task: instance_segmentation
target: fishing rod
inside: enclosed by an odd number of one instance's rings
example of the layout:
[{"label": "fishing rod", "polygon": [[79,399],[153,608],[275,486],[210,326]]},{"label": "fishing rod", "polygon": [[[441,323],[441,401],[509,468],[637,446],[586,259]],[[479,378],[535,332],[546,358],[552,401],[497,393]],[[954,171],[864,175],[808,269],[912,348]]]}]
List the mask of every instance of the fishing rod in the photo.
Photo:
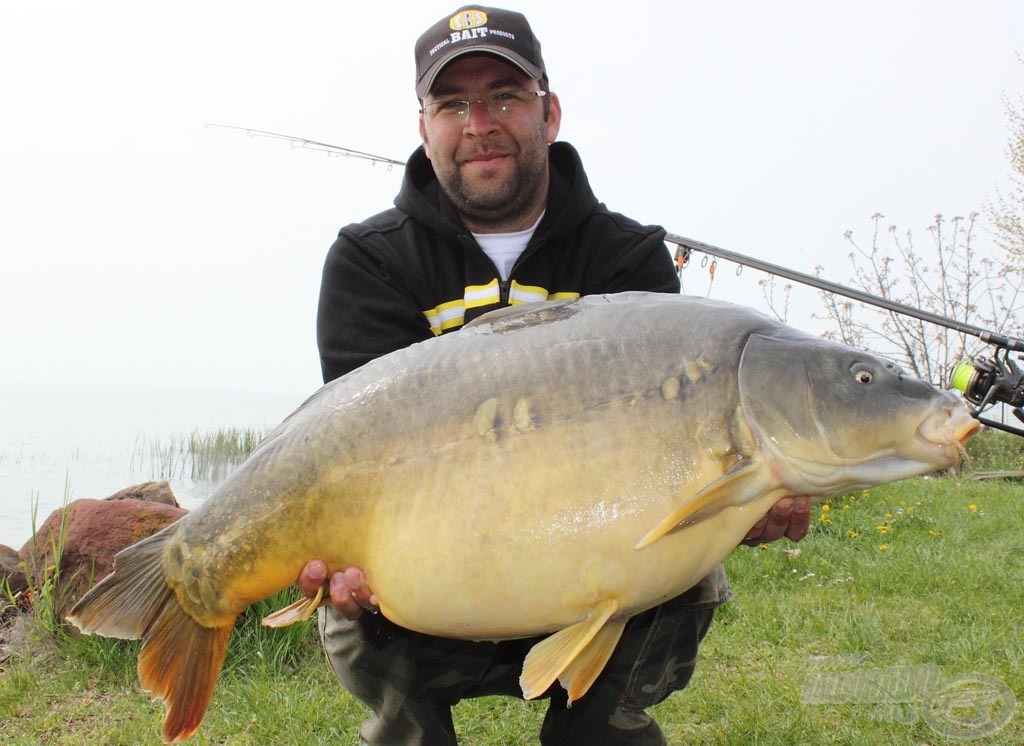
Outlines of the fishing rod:
[{"label": "fishing rod", "polygon": [[369,161],[375,164],[380,163],[386,165],[389,169],[395,166],[404,166],[405,162],[387,157],[298,137],[256,129],[223,124],[209,123],[205,127],[215,127],[240,131],[251,137],[259,137],[280,140],[288,142],[292,148],[298,148],[318,151],[341,157],[350,157]]},{"label": "fishing rod", "polygon": [[950,378],[950,387],[960,392],[972,404],[971,415],[980,422],[994,428],[1024,436],[1024,428],[983,417],[983,413],[1000,404],[1007,404],[1016,418],[1024,423],[1024,371],[1010,356],[1010,352],[1024,352],[1024,340],[999,334],[985,329],[800,272],[736,252],[668,232],[666,241],[680,247],[683,253],[681,259],[684,266],[692,250],[804,284],[819,290],[844,296],[860,302],[951,329],[977,338],[995,348],[993,357],[977,356],[970,362],[964,361],[955,366]]},{"label": "fishing rod", "polygon": [[[988,410],[1002,404],[1008,405],[1016,418],[1024,424],[1024,371],[1011,356],[1011,352],[1024,353],[1024,340],[1004,335],[930,312],[720,247],[669,232],[664,240],[680,248],[682,265],[687,262],[691,252],[695,251],[790,280],[824,291],[850,298],[856,301],[947,328],[975,337],[996,349],[991,357],[977,356],[972,360],[959,363],[952,372],[949,386],[958,391],[972,404],[971,415],[980,422],[992,428],[1024,436],[1024,428],[981,416]],[[219,127],[243,132],[252,137],[261,137],[286,141],[293,147],[322,151],[329,154],[362,159],[384,164],[389,168],[406,165],[404,161],[298,137],[250,128],[208,123],[207,127]]]}]

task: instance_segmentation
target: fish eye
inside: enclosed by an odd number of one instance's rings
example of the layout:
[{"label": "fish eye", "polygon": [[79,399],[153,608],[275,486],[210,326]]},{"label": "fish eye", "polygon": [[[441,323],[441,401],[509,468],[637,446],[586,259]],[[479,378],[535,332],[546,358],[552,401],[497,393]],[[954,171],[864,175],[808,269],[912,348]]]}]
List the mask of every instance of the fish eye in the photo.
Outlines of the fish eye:
[{"label": "fish eye", "polygon": [[874,379],[874,372],[870,369],[861,365],[855,365],[851,370],[852,377],[857,383],[864,384],[871,384]]}]

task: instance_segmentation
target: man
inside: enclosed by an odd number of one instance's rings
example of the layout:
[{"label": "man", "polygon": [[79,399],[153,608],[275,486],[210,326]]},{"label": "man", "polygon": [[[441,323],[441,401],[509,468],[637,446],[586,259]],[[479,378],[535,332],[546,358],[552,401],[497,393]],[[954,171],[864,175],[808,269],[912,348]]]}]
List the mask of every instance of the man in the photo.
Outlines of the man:
[{"label": "man", "polygon": [[[631,290],[678,293],[679,281],[660,228],[641,225],[604,207],[593,195],[576,151],[566,143],[555,143],[561,116],[560,101],[550,90],[539,43],[521,13],[469,5],[433,25],[416,43],[416,93],[422,104],[419,128],[423,145],[411,156],[394,208],[343,229],[325,261],[318,317],[318,338],[324,381],[329,381],[381,355],[458,328],[484,312],[510,304]],[[314,559],[304,569],[298,584],[308,596],[326,584],[333,605],[320,612],[320,629],[327,655],[341,683],[375,713],[361,730],[361,743],[384,746],[445,746],[456,743],[450,707],[461,699],[494,694],[521,696],[518,679],[524,656],[536,640],[477,643],[436,638],[401,629],[376,613],[376,601],[359,567],[330,575],[324,563]],[[568,709],[564,691],[553,685],[540,739],[545,746],[662,745],[666,738],[644,710],[685,686],[692,675],[698,645],[710,625],[713,609],[731,595],[720,567],[691,591],[632,619],[608,665],[587,694]],[[802,537],[808,526],[807,500],[786,498],[751,532],[750,541]]]}]

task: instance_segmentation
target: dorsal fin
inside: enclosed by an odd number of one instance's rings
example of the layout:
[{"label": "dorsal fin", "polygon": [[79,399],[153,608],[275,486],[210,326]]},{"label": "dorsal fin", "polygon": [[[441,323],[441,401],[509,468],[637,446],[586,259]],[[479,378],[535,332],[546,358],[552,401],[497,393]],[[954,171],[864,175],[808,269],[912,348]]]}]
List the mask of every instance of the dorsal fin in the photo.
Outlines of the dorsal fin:
[{"label": "dorsal fin", "polygon": [[[515,305],[488,312],[467,323],[464,328],[493,333],[502,333],[540,324],[549,323],[569,316],[576,312],[570,306],[579,299],[571,298],[549,301]],[[490,329],[483,329],[489,325]]]}]

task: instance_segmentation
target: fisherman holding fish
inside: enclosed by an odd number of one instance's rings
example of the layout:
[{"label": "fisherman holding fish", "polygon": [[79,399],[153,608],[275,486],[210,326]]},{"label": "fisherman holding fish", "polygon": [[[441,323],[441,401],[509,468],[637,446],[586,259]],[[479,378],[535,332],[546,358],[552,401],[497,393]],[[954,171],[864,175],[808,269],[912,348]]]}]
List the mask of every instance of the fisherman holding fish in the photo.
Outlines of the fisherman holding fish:
[{"label": "fisherman holding fish", "polygon": [[[593,195],[576,149],[557,141],[561,115],[560,99],[551,90],[539,43],[523,15],[500,9],[469,5],[435,23],[416,42],[416,94],[421,104],[419,126],[422,145],[411,155],[394,208],[341,230],[325,261],[316,331],[325,383],[380,356],[464,326],[481,314],[507,305],[632,290],[679,293],[680,284],[660,227],[645,226],[609,210]],[[313,559],[303,570],[298,583],[308,597],[325,586],[333,604],[320,611],[320,630],[327,655],[341,683],[374,711],[362,729],[359,742],[376,746],[442,746],[456,743],[450,707],[461,699],[498,694],[522,696],[519,681],[524,657],[538,638],[497,642],[469,642],[428,636],[401,628],[377,613],[376,599],[359,567],[328,575],[326,563]],[[568,708],[564,689],[553,685],[539,741],[546,746],[657,746],[667,741],[646,709],[686,686],[694,670],[698,646],[708,629],[714,610],[732,595],[720,565],[695,588],[630,620],[610,662],[587,694]],[[748,534],[746,543],[802,538],[808,529],[809,507],[806,498],[783,498]]]},{"label": "fisherman holding fish", "polygon": [[374,712],[359,734],[362,744],[437,746],[457,744],[450,707],[462,699],[494,694],[550,699],[539,742],[548,745],[666,744],[665,735],[644,710],[687,685],[714,609],[731,595],[720,562],[741,543],[802,537],[808,526],[808,497],[817,500],[955,466],[979,426],[959,396],[907,375],[892,361],[793,329],[749,308],[682,294],[660,228],[641,226],[596,202],[574,149],[556,142],[561,104],[550,91],[539,47],[522,15],[474,6],[443,20],[421,38],[416,51],[423,146],[411,158],[395,208],[342,230],[325,263],[318,335],[326,384],[276,427],[203,503],[166,528],[117,553],[113,570],[78,601],[66,617],[84,633],[141,640],[137,669],[142,689],[164,702],[163,741],[176,744],[196,734],[212,698],[241,611],[298,581],[305,597],[262,620],[273,628],[305,620],[322,605],[319,631],[339,681]]}]

